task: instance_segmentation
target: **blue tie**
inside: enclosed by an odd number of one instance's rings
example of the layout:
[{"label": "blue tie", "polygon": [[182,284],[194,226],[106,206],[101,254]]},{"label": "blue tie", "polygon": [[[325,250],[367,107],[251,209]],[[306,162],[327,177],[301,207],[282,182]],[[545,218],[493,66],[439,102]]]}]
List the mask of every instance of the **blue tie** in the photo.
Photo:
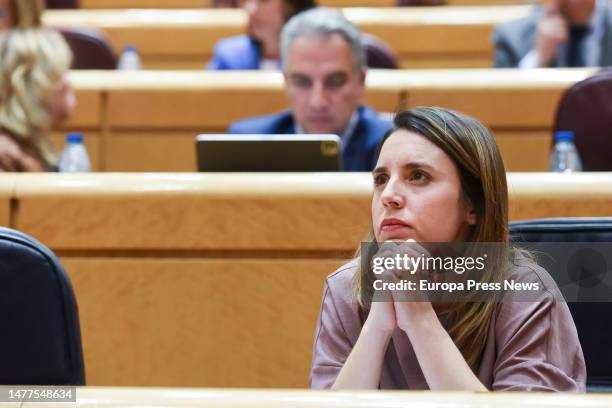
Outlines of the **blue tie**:
[{"label": "blue tie", "polygon": [[568,59],[568,67],[585,67],[584,50],[584,40],[589,29],[585,26],[578,26],[576,27],[571,27],[570,32],[569,52]]}]

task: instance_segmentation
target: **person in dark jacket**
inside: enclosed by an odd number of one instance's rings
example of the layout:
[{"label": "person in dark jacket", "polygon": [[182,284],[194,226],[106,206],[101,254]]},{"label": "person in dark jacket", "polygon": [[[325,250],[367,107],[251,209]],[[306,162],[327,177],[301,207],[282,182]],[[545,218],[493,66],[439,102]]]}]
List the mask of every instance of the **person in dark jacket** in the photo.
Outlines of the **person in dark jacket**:
[{"label": "person in dark jacket", "polygon": [[606,0],[545,0],[543,5],[535,7],[533,12],[527,17],[500,25],[496,30],[493,39],[495,47],[495,66],[508,68],[569,67],[604,66],[612,66],[612,5]]},{"label": "person in dark jacket", "polygon": [[288,22],[283,30],[281,44],[282,66],[285,79],[285,90],[289,100],[290,111],[238,121],[230,126],[229,133],[252,134],[335,134],[340,136],[344,171],[371,171],[376,147],[391,124],[372,109],[361,104],[365,86],[366,71],[365,56],[361,41],[360,31],[337,10],[326,8],[317,8],[296,15]]},{"label": "person in dark jacket", "polygon": [[207,66],[208,70],[242,70],[279,69],[279,61],[280,33],[285,22],[294,15],[302,11],[316,6],[315,0],[246,0],[243,6],[248,16],[248,33],[220,40],[216,45],[212,57]]}]

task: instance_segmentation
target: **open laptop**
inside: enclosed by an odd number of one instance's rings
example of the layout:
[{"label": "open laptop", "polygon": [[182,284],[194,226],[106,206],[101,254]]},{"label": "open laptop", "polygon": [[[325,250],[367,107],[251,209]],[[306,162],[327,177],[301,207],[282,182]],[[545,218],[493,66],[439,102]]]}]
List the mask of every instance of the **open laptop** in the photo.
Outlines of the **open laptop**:
[{"label": "open laptop", "polygon": [[334,135],[237,135],[203,134],[196,137],[196,147],[198,167],[199,172],[333,172],[342,170],[341,157],[340,138]]}]

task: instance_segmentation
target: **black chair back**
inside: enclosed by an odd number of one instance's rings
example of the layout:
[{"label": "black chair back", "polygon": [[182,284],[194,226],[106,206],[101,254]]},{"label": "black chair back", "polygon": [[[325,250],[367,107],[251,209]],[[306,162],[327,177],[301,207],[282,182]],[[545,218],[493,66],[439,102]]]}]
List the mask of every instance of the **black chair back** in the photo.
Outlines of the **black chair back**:
[{"label": "black chair back", "polygon": [[85,385],[85,375],[78,312],[76,302],[70,282],[59,261],[50,250],[32,238],[22,233],[6,228],[0,228],[0,311],[2,309],[0,345],[0,384],[45,385]]},{"label": "black chair back", "polygon": [[609,133],[612,126],[612,72],[603,69],[601,72],[575,84],[565,92],[557,108],[554,131],[569,130],[574,132],[574,142],[580,155],[584,171],[612,171],[612,145]]},{"label": "black chair back", "polygon": [[[585,358],[587,372],[587,391],[612,391],[612,298],[607,302],[567,302],[575,323]],[[540,242],[581,243],[612,242],[612,218],[548,218],[514,222],[510,224],[510,231],[513,242],[521,242],[534,243]],[[587,272],[592,266],[592,259],[578,257],[577,261],[582,265],[573,265]],[[548,272],[556,279],[554,268],[549,268]],[[612,273],[608,268],[604,270],[608,273]]]},{"label": "black chair back", "polygon": [[391,47],[381,40],[373,35],[366,33],[362,33],[362,45],[365,51],[367,63],[367,67],[377,69],[397,69],[398,65],[397,56]]},{"label": "black chair back", "polygon": [[93,28],[65,28],[60,30],[71,49],[74,57],[72,67],[72,69],[92,69],[107,70],[116,69],[117,65],[117,58],[110,44],[105,35],[101,30]]}]

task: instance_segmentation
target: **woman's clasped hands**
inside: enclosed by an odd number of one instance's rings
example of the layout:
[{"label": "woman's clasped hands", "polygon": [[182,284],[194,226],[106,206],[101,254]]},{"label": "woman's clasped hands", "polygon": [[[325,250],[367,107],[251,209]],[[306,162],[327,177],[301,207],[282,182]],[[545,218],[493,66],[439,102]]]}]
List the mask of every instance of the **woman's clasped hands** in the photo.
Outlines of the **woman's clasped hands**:
[{"label": "woman's clasped hands", "polygon": [[436,318],[435,312],[426,292],[420,289],[420,281],[427,278],[428,272],[423,270],[421,266],[429,253],[418,243],[412,239],[404,241],[386,241],[379,245],[379,249],[372,259],[372,268],[375,277],[373,298],[366,324],[370,328],[384,332],[390,333],[397,327],[408,333],[413,330],[421,323],[430,322],[432,318]]}]

